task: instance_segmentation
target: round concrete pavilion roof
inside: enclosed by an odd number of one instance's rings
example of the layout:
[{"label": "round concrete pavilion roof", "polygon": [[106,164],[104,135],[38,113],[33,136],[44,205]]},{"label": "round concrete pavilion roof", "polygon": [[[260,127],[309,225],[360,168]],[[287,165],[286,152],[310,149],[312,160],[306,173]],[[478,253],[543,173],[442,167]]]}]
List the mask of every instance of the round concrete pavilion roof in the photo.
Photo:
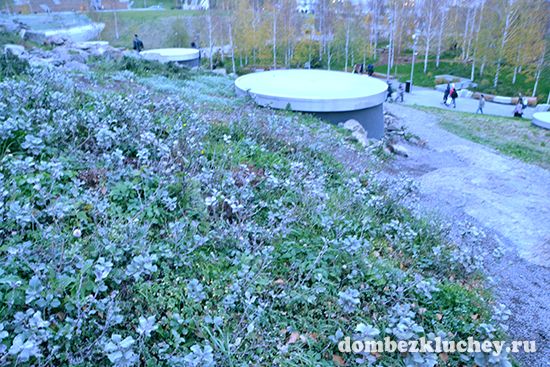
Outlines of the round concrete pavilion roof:
[{"label": "round concrete pavilion roof", "polygon": [[242,94],[249,93],[257,104],[278,109],[285,109],[289,105],[291,110],[307,112],[336,112],[360,110],[382,104],[386,98],[387,84],[377,79],[363,75],[335,71],[298,69],[278,70],[248,74],[238,78],[235,83],[238,93]]},{"label": "round concrete pavilion roof", "polygon": [[537,112],[533,114],[532,120],[532,124],[546,129],[550,129],[550,112]]},{"label": "round concrete pavilion roof", "polygon": [[142,51],[141,54],[144,58],[150,60],[154,60],[162,62],[166,62],[175,61],[173,62],[194,60],[199,58],[199,50],[191,48],[165,48],[163,49],[153,49]]}]

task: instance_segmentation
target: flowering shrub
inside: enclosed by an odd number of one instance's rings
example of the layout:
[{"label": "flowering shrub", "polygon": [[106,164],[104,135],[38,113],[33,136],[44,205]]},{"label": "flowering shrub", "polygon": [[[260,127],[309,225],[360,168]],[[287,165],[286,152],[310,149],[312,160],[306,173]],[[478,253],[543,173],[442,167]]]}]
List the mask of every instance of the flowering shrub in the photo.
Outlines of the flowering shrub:
[{"label": "flowering shrub", "polygon": [[[377,159],[351,145],[335,128],[307,116],[258,108],[233,95],[231,79],[200,73],[183,80],[176,77],[143,76],[139,65],[131,64],[133,72],[102,69],[101,73],[71,78],[50,70],[31,70],[28,78],[3,80],[0,87],[0,365],[68,365],[97,366],[167,365],[171,366],[304,365],[331,366],[338,339],[345,335],[367,338],[407,338],[442,332],[461,338],[469,335],[496,338],[509,313],[498,306],[493,318],[484,294],[468,286],[479,264],[470,251],[462,252],[444,239],[442,229],[410,213],[400,202],[414,190],[409,182],[396,186],[377,180],[369,168]],[[360,356],[357,363],[434,366],[439,356],[386,354]],[[494,361],[482,356],[449,356],[449,365],[461,365],[466,357],[484,367]],[[355,156],[353,170],[346,165]]]}]

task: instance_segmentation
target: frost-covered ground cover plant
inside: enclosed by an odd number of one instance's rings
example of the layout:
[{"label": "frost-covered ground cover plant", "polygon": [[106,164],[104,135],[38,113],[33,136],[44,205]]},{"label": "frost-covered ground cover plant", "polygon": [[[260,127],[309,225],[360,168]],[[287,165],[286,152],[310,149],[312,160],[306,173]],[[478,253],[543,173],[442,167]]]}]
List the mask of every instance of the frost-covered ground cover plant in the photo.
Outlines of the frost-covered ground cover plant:
[{"label": "frost-covered ground cover plant", "polygon": [[[410,184],[388,185],[375,179],[369,153],[360,152],[335,128],[306,116],[257,108],[246,100],[235,98],[230,78],[197,73],[182,79],[139,75],[104,69],[98,74],[68,77],[54,71],[37,70],[0,82],[0,365],[77,366],[329,366],[340,364],[431,366],[446,361],[450,365],[507,365],[501,360],[487,356],[461,355],[340,355],[336,344],[343,336],[403,339],[440,334],[450,339],[500,338],[507,311],[499,307],[493,315],[490,297],[482,290],[475,250],[460,250],[446,240],[440,227],[411,213],[399,202],[411,192]],[[349,166],[349,156],[362,158]]]}]

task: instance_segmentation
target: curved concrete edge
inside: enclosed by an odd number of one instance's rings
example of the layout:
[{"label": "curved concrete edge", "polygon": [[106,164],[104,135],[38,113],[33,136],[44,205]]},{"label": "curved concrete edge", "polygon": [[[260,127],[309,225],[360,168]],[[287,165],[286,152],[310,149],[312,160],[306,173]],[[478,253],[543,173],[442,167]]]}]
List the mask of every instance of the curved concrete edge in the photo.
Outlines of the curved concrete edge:
[{"label": "curved concrete edge", "polygon": [[61,29],[51,29],[40,31],[27,31],[30,32],[38,34],[36,35],[41,35],[46,38],[55,36],[64,37],[69,39],[74,42],[81,42],[90,40],[98,37],[105,27],[105,23],[94,23],[86,25],[72,27]]},{"label": "curved concrete edge", "polygon": [[238,87],[237,83],[235,83],[236,91],[238,96],[248,95],[259,105],[276,109],[284,109],[289,108],[294,111],[319,113],[328,112],[339,112],[354,111],[374,107],[383,103],[386,97],[386,92],[383,92],[359,98],[326,99],[294,98],[282,97],[251,92],[250,90],[245,90]]},{"label": "curved concrete edge", "polygon": [[533,113],[532,123],[533,125],[546,129],[550,130],[550,112],[538,112],[534,114]]},{"label": "curved concrete edge", "polygon": [[492,102],[496,103],[505,104],[512,104],[512,97],[498,96],[494,96]]},{"label": "curved concrete edge", "polygon": [[178,49],[153,49],[149,50],[141,51],[141,55],[148,60],[153,60],[161,62],[184,62],[191,61],[199,59],[199,50],[191,49],[181,49],[181,52],[177,52]]}]

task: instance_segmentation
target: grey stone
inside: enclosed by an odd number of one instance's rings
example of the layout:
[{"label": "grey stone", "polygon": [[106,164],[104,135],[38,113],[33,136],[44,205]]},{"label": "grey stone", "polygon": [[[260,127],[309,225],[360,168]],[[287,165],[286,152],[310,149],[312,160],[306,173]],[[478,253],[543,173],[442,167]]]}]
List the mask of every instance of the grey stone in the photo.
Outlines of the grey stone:
[{"label": "grey stone", "polygon": [[226,69],[224,68],[219,68],[212,70],[212,72],[218,74],[223,75],[227,75]]},{"label": "grey stone", "polygon": [[46,40],[47,39],[46,35],[42,32],[35,31],[31,30],[26,30],[24,33],[24,37],[23,35],[24,40],[40,44],[43,44]]},{"label": "grey stone", "polygon": [[122,52],[122,56],[125,57],[137,59],[143,59],[143,58],[138,52],[130,50],[125,50]]},{"label": "grey stone", "polygon": [[368,133],[364,128],[357,120],[353,119],[349,119],[343,124],[343,128],[348,130],[352,132],[352,136],[364,147],[368,146]]},{"label": "grey stone", "polygon": [[63,69],[74,72],[85,72],[89,71],[89,67],[86,65],[82,63],[75,61],[69,61],[63,65]]},{"label": "grey stone", "polygon": [[60,46],[64,45],[68,42],[67,38],[61,36],[55,35],[53,36],[48,36],[44,42],[46,45]]},{"label": "grey stone", "polygon": [[20,45],[10,44],[6,44],[4,47],[4,52],[9,53],[10,53],[16,56],[21,56],[24,52],[25,54],[25,49],[24,47]]}]

